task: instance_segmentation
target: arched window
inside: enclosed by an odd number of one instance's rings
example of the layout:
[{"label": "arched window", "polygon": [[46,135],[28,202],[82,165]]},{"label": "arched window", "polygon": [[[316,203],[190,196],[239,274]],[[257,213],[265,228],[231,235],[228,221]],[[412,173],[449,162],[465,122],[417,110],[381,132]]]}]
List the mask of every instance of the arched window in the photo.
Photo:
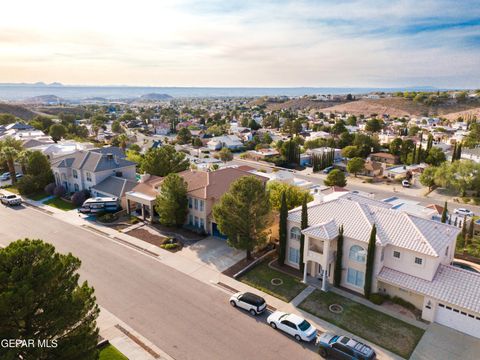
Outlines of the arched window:
[{"label": "arched window", "polygon": [[301,230],[297,227],[292,227],[290,231],[290,239],[300,240],[301,234]]},{"label": "arched window", "polygon": [[353,245],[350,249],[349,254],[349,258],[352,260],[363,263],[366,261],[366,251],[362,247],[357,245]]}]

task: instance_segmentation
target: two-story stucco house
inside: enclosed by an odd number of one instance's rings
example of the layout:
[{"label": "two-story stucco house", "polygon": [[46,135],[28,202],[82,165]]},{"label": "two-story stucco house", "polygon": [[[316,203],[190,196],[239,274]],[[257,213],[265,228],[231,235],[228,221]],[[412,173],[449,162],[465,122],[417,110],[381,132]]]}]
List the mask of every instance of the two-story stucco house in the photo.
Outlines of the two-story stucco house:
[{"label": "two-story stucco house", "polygon": [[413,304],[422,311],[422,319],[443,324],[480,338],[480,274],[474,273],[451,266],[455,250],[456,238],[460,230],[456,227],[420,217],[391,208],[391,204],[386,203],[352,193],[346,193],[335,199],[310,206],[308,210],[308,228],[300,230],[301,216],[301,209],[293,209],[288,214],[288,243],[286,264],[299,269],[301,233],[305,235],[304,254],[304,279],[307,283],[311,277],[321,280],[323,289],[333,283],[337,250],[337,243],[340,225],[344,227],[341,286],[352,291],[363,294],[365,279],[367,248],[373,224],[377,227],[375,258],[371,291],[400,297]]},{"label": "two-story stucco house", "polygon": [[[221,235],[213,218],[212,209],[214,205],[229,188],[234,181],[244,176],[255,176],[263,182],[266,183],[268,179],[254,175],[246,171],[236,168],[224,168],[214,171],[188,170],[178,173],[187,183],[188,213],[185,222],[186,226],[217,236]],[[127,212],[131,213],[137,210],[145,220],[153,221],[155,214],[154,207],[156,197],[160,189],[163,178],[155,176],[144,176],[138,185],[129,192],[126,193],[127,205]]]},{"label": "two-story stucco house", "polygon": [[[136,175],[136,164],[130,161],[126,160],[124,155],[120,148],[114,147],[107,147],[88,150],[81,150],[74,153],[56,158],[51,161],[51,167],[55,177],[56,184],[64,186],[67,192],[74,192],[82,190],[91,190],[92,196],[111,196],[122,197],[124,192],[131,189],[135,183]],[[117,186],[113,187],[108,184],[124,182],[122,186]]]}]

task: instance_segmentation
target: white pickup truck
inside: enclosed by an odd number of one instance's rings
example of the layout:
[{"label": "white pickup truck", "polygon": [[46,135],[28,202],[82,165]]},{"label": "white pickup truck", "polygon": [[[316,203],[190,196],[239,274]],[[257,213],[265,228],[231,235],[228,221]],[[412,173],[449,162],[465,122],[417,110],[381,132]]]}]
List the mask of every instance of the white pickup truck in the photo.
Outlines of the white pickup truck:
[{"label": "white pickup truck", "polygon": [[0,198],[1,203],[7,206],[14,206],[21,205],[22,201],[21,197],[15,194],[12,194],[8,195],[1,195]]}]

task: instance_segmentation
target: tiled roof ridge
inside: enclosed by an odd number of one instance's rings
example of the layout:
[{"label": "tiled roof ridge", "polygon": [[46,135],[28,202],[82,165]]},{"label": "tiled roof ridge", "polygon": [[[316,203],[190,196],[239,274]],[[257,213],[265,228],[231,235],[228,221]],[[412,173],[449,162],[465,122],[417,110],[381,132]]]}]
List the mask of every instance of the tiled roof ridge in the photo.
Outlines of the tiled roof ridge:
[{"label": "tiled roof ridge", "polygon": [[437,257],[439,256],[437,252],[430,243],[430,242],[423,233],[418,227],[412,219],[410,214],[409,214],[405,212],[400,213],[405,217],[407,218],[407,219],[412,225],[417,233],[420,234],[421,237],[426,245],[429,249],[432,254]]}]

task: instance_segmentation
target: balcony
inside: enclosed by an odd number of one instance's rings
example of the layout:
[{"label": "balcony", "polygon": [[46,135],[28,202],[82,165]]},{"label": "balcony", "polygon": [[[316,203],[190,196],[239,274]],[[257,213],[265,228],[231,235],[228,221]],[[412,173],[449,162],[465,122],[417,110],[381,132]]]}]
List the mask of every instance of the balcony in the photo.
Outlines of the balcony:
[{"label": "balcony", "polygon": [[323,257],[324,249],[324,243],[325,242],[312,239],[309,239],[308,246],[308,250],[307,255],[309,259],[318,263],[323,263],[324,261],[324,255]]}]

